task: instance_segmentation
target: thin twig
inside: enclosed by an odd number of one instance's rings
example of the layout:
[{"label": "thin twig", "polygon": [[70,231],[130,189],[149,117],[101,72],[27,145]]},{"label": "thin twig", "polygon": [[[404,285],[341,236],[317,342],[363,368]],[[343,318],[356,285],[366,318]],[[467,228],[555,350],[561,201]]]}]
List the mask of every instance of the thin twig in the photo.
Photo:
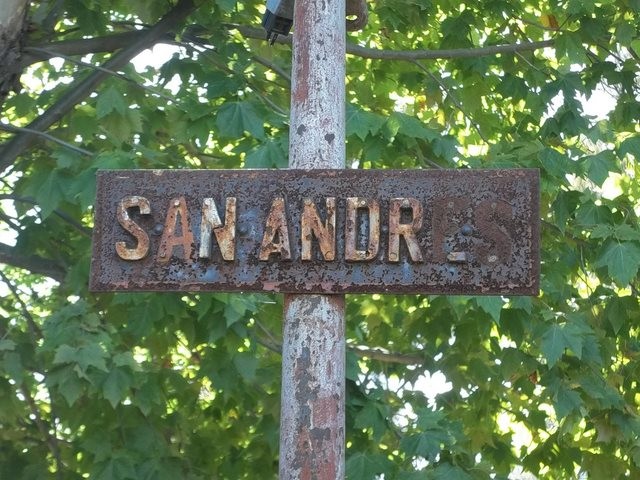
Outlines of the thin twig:
[{"label": "thin twig", "polygon": [[[245,77],[244,82],[266,105],[271,107],[275,111],[283,116],[287,116],[287,111],[272,101],[268,95],[262,93],[260,89],[252,82]],[[212,64],[221,70],[233,75],[235,72],[225,65],[217,61],[212,54],[220,55],[219,53],[213,49],[209,49],[201,46],[199,49],[195,49],[202,57],[206,58],[212,62]]]},{"label": "thin twig", "polygon": [[[347,345],[347,348],[361,358],[366,358],[371,360],[375,360],[387,363],[394,363],[406,365],[419,365],[424,363],[425,359],[418,354],[409,354],[392,352],[379,348],[371,348],[363,346]],[[253,337],[257,343],[276,353],[281,353],[282,349],[282,345],[269,330],[256,320],[256,325],[262,330],[265,336],[254,335]]]},{"label": "thin twig", "polygon": [[[130,44],[114,55],[103,65],[107,70],[117,70],[128,64],[139,53],[155,43],[167,33],[179,25],[197,6],[193,0],[181,0],[152,28],[143,32],[137,40]],[[100,83],[106,79],[108,74],[99,70],[94,70],[88,76],[69,86],[67,93],[28,126],[29,129],[42,132],[61,119],[79,103],[92,93]],[[26,149],[32,145],[37,135],[31,132],[24,131],[19,133],[0,150],[0,171],[4,171],[8,167],[13,164],[14,160]]]},{"label": "thin twig", "polygon": [[27,270],[33,273],[46,276],[61,283],[64,279],[66,274],[65,268],[55,261],[36,255],[27,256],[16,250],[16,248],[0,242],[0,263],[2,263]]},{"label": "thin twig", "polygon": [[485,143],[489,143],[487,138],[483,134],[479,126],[473,119],[470,115],[467,114],[462,105],[453,94],[442,81],[425,67],[417,61],[413,61],[412,63],[416,64],[419,68],[437,82],[440,87],[443,91],[460,111],[464,116],[470,124],[477,132],[480,137]]},{"label": "thin twig", "polygon": [[59,480],[64,478],[63,465],[59,445],[56,437],[50,433],[50,426],[43,419],[33,397],[30,393],[24,382],[23,382],[20,388],[20,390],[30,408],[32,414],[37,427],[41,434],[44,438],[54,459],[56,466],[56,476]]},{"label": "thin twig", "polygon": [[515,55],[523,61],[528,65],[535,70],[539,72],[548,78],[553,79],[553,76],[549,73],[543,71],[539,68],[537,67],[531,62],[523,55],[519,52],[515,52]]},{"label": "thin twig", "polygon": [[276,339],[272,332],[268,329],[258,320],[254,320],[256,324],[269,339],[274,345],[280,344],[280,340]]},{"label": "thin twig", "polygon": [[92,157],[94,154],[91,152],[75,145],[69,143],[47,133],[32,128],[24,127],[19,127],[0,122],[0,130],[2,130],[13,133],[21,133],[39,136],[73,151],[74,151],[83,155]]},{"label": "thin twig", "polygon": [[58,57],[75,64],[86,68],[101,71],[107,74],[127,82],[143,90],[147,91],[151,94],[172,102],[176,99],[175,98],[164,94],[137,81],[123,74],[99,65],[96,65],[73,58],[73,57],[62,54],[57,54],[46,49],[38,47],[26,47],[24,51],[35,51],[48,54],[52,57]]},{"label": "thin twig", "polygon": [[17,288],[10,280],[5,273],[0,270],[0,278],[11,292],[13,296],[20,306],[21,311],[26,321],[34,344],[42,337],[42,330],[36,323],[33,317],[29,311],[26,304],[22,299]]},{"label": "thin twig", "polygon": [[274,63],[269,61],[262,57],[257,55],[253,55],[252,58],[258,63],[272,70],[287,81],[287,83],[291,84],[291,78],[289,74],[283,69]]},{"label": "thin twig", "polygon": [[17,232],[21,230],[21,225],[12,217],[11,217],[4,212],[0,212],[0,219],[4,222],[11,228]]},{"label": "thin twig", "polygon": [[[66,213],[56,209],[51,212],[67,223],[84,236],[90,238],[92,233],[92,229],[83,225]],[[33,197],[25,197],[12,194],[0,194],[0,200],[11,200],[23,203],[27,203],[33,205],[40,205]]]},{"label": "thin twig", "polygon": [[248,86],[252,88],[254,93],[268,106],[269,106],[276,112],[283,116],[288,116],[287,110],[285,110],[270,99],[269,96],[264,94],[257,90],[255,86],[252,86],[248,80],[247,82]]}]

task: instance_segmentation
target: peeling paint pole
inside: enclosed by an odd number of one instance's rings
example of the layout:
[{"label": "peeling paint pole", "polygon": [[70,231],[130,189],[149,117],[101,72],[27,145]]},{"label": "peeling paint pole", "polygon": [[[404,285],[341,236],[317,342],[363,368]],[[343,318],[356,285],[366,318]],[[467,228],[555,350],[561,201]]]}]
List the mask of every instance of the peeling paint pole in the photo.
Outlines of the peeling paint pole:
[{"label": "peeling paint pole", "polygon": [[[345,438],[344,428],[345,388],[345,352],[344,295],[286,295],[284,302],[284,322],[282,366],[282,393],[279,479],[304,479],[339,480],[344,478]],[[294,18],[292,83],[289,160],[289,168],[308,169],[321,168],[342,169],[345,163],[345,0],[296,0]]]}]

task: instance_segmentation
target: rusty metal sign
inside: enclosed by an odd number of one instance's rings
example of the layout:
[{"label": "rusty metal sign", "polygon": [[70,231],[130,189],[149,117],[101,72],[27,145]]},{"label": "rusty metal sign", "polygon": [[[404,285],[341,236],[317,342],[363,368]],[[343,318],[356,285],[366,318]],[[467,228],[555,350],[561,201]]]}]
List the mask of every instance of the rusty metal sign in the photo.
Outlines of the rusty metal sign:
[{"label": "rusty metal sign", "polygon": [[396,293],[537,295],[539,280],[539,175],[537,169],[500,170],[135,170],[98,172],[91,280],[92,291],[270,291],[303,293],[392,292]]}]

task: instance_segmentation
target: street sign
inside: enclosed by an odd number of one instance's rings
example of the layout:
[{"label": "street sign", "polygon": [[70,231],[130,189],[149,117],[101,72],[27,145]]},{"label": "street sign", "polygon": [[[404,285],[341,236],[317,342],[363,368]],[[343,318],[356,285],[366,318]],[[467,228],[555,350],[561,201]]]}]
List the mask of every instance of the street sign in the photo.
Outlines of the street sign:
[{"label": "street sign", "polygon": [[268,291],[299,293],[391,292],[396,293],[538,295],[539,260],[539,175],[537,170],[513,169],[505,170],[146,170],[100,171],[98,175],[91,280],[91,291]]}]

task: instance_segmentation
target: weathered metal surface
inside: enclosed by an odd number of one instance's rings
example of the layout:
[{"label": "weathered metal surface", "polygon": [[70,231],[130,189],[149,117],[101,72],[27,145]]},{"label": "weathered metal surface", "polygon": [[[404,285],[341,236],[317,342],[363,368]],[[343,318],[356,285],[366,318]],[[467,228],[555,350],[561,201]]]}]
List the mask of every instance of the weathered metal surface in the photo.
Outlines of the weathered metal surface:
[{"label": "weathered metal surface", "polygon": [[179,290],[270,291],[308,293],[377,292],[472,294],[538,294],[538,250],[539,214],[538,173],[534,170],[448,170],[374,171],[358,170],[206,171],[99,171],[91,286],[92,290]]},{"label": "weathered metal surface", "polygon": [[294,480],[340,480],[344,478],[345,429],[344,424],[345,352],[344,327],[344,295],[286,295],[284,309],[282,395],[280,441],[280,480]]},{"label": "weathered metal surface", "polygon": [[[279,479],[284,480],[343,480],[345,472],[345,318],[344,295],[285,295],[283,345]],[[291,109],[289,143],[289,167],[311,169],[326,168],[343,169],[345,164],[345,0],[297,0],[295,4],[295,25],[293,47]],[[337,198],[330,193],[319,199],[315,194],[302,196],[302,212],[300,222],[300,263],[309,271],[317,270],[319,262],[332,264],[337,262],[337,233],[338,209]],[[299,245],[294,236],[294,249]]]}]

